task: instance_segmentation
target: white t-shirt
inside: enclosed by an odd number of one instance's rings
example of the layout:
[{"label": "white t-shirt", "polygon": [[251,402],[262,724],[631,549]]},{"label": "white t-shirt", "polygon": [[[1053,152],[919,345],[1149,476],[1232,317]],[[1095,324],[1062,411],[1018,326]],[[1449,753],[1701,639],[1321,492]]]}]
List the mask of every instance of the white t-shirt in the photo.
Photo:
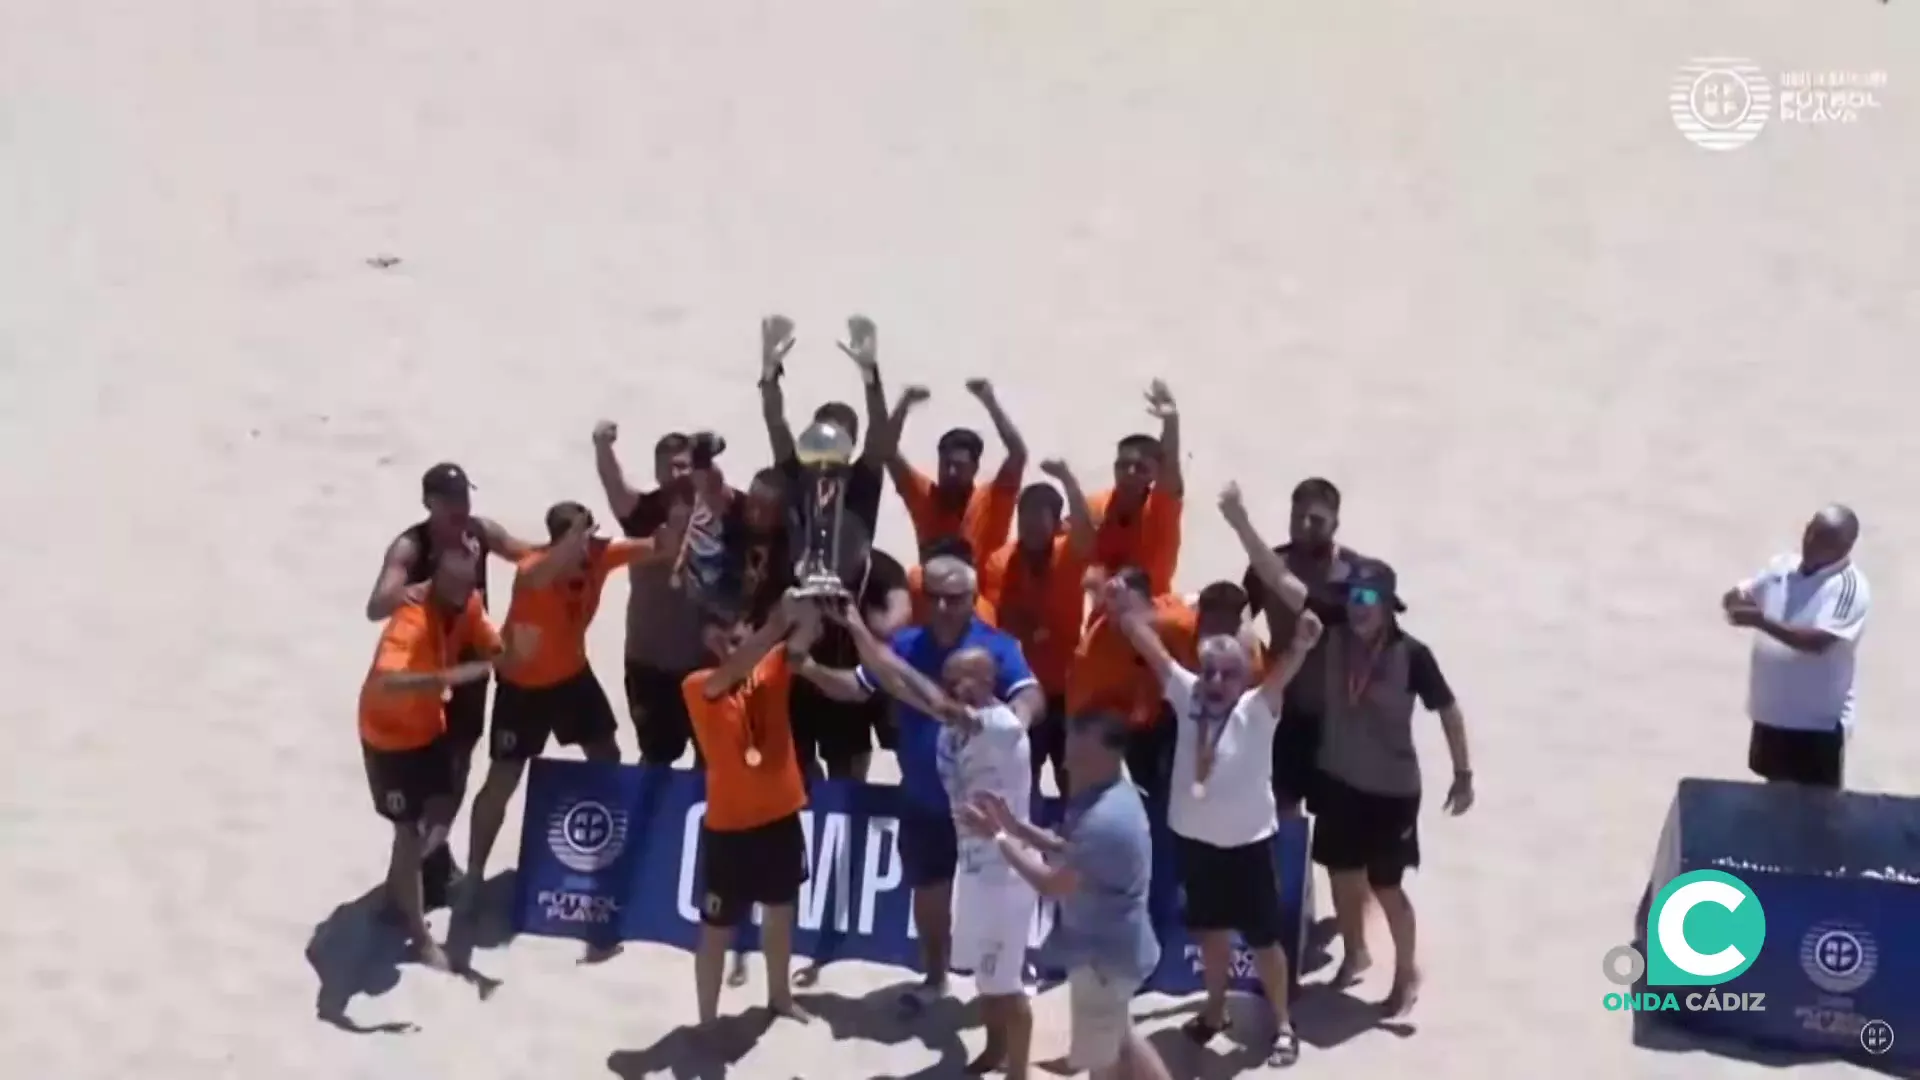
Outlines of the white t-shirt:
[{"label": "white t-shirt", "polygon": [[1750,592],[1767,618],[1790,626],[1820,629],[1839,639],[1821,652],[1801,652],[1755,630],[1750,665],[1748,712],[1754,722],[1777,728],[1808,731],[1850,730],[1855,714],[1855,652],[1870,607],[1870,590],[1864,573],[1849,559],[1809,575],[1801,572],[1799,554],[1778,556],[1765,571],[1741,587]]},{"label": "white t-shirt", "polygon": [[1193,717],[1197,675],[1174,663],[1162,691],[1175,716],[1176,736],[1169,807],[1169,826],[1175,834],[1219,848],[1244,846],[1271,837],[1277,828],[1277,809],[1272,787],[1272,745],[1279,719],[1257,687],[1242,694],[1221,728],[1203,798],[1194,794],[1200,725]]},{"label": "white t-shirt", "polygon": [[[942,724],[937,743],[937,768],[950,803],[957,811],[980,793],[996,794],[1005,801],[1019,820],[1030,820],[1032,770],[1027,729],[1017,713],[1003,703],[973,712],[979,730],[970,732],[954,724]],[[1012,879],[1014,873],[991,839],[979,837],[956,823],[958,831],[958,873],[996,880]]]}]

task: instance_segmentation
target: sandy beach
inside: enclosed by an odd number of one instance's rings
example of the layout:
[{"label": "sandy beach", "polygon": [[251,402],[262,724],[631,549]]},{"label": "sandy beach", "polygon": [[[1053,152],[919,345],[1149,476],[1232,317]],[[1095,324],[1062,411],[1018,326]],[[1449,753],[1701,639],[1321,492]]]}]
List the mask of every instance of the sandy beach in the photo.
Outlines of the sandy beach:
[{"label": "sandy beach", "polygon": [[[989,375],[1034,448],[1102,478],[1116,437],[1146,427],[1139,390],[1165,375],[1189,418],[1184,589],[1242,571],[1211,494],[1233,477],[1276,539],[1294,481],[1324,473],[1347,492],[1342,538],[1398,565],[1413,628],[1435,648],[1468,713],[1481,796],[1469,817],[1427,816],[1417,880],[1428,984],[1409,1037],[1304,1015],[1302,1075],[1755,1077],[1759,1065],[1633,1047],[1626,1018],[1600,1008],[1599,957],[1625,937],[1676,779],[1744,775],[1746,638],[1718,618],[1719,591],[1795,541],[1805,516],[1832,498],[1859,508],[1875,601],[1849,785],[1902,792],[1920,779],[1920,734],[1900,713],[1920,687],[1907,555],[1920,540],[1909,476],[1920,434],[1898,389],[1919,336],[1920,16],[1913,4],[1752,2],[1208,4],[817,1],[810,4],[256,2],[0,1],[0,559],[6,568],[4,766],[0,766],[0,1070],[43,1077],[698,1077],[671,1031],[692,1017],[689,956],[646,945],[593,969],[565,942],[524,938],[477,951],[474,965],[505,984],[486,1002],[460,980],[354,953],[387,834],[367,803],[352,708],[377,630],[360,616],[384,544],[416,515],[420,470],[451,458],[472,472],[479,509],[528,534],[556,498],[601,505],[588,434],[599,417],[618,419],[630,470],[667,428],[716,427],[742,474],[766,457],[754,390],[758,316],[783,310],[799,322],[788,400],[858,399],[854,371],[831,343],[856,310],[877,319],[887,380],[936,391],[908,438],[922,455],[942,427],[978,417],[962,378]],[[1665,109],[1669,78],[1692,56],[1749,56],[1769,71],[1885,72],[1879,107],[1849,124],[1772,123],[1750,146],[1715,154],[1682,139]],[[907,973],[845,964],[822,979],[821,1023],[775,1028],[729,1074],[747,1079],[948,1076],[955,1042],[860,1003]],[[618,681],[624,584],[616,577],[590,644],[602,677]],[[349,993],[352,1021],[411,1034],[354,1034],[316,1020],[316,995]],[[1043,997],[1039,1053],[1065,1050],[1064,1003]],[[906,553],[906,515],[890,497],[880,542]],[[1421,741],[1436,785],[1446,759],[1434,724]],[[494,861],[510,868],[517,820]]]}]

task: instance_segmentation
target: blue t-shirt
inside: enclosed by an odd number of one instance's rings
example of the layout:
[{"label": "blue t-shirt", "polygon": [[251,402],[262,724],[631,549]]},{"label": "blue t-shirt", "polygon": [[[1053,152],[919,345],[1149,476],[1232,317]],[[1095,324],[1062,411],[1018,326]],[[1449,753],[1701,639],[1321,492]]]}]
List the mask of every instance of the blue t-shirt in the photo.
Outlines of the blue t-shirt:
[{"label": "blue t-shirt", "polygon": [[[996,665],[996,696],[1009,704],[1020,691],[1038,684],[1026,662],[1017,639],[975,618],[955,645],[942,646],[927,627],[911,626],[897,632],[890,643],[892,650],[917,672],[938,684],[946,658],[962,648],[981,648],[990,654]],[[914,809],[943,816],[952,813],[938,767],[940,721],[900,702],[895,708],[899,728],[896,753],[902,776],[900,788],[904,798]],[[881,693],[879,682],[862,666],[856,670],[856,679],[870,693]]]},{"label": "blue t-shirt", "polygon": [[1159,963],[1160,948],[1149,914],[1149,891],[1153,859],[1147,810],[1136,788],[1124,779],[1100,789],[1069,798],[1061,832],[1067,846],[1062,858],[1079,876],[1079,888],[1062,900],[1051,945],[1055,954],[1068,968],[1089,967],[1109,978],[1143,984]]}]

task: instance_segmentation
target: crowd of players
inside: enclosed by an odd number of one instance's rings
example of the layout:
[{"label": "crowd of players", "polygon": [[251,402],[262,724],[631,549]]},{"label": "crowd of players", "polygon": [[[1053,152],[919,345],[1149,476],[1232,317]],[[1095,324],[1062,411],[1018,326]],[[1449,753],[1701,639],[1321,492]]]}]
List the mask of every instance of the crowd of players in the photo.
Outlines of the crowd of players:
[{"label": "crowd of players", "polygon": [[[1185,1031],[1203,1044],[1224,1030],[1233,934],[1251,948],[1273,1012],[1268,1061],[1285,1066],[1297,1058],[1271,839],[1281,815],[1315,813],[1314,859],[1328,870],[1345,953],[1336,980],[1351,982],[1367,967],[1366,912],[1377,901],[1394,940],[1394,976],[1382,1010],[1404,1013],[1419,991],[1414,916],[1402,876],[1417,864],[1422,779],[1411,728],[1417,703],[1439,713],[1452,761],[1446,807],[1462,813],[1474,799],[1463,717],[1430,649],[1402,629],[1394,570],[1335,543],[1341,493],[1322,478],[1295,487],[1287,543],[1270,548],[1230,486],[1218,508],[1250,559],[1246,578],[1175,593],[1185,505],[1180,412],[1166,384],[1154,381],[1145,402],[1160,431],[1119,441],[1109,488],[1089,493],[1064,461],[1037,463],[1048,482],[1027,484],[1028,445],[987,380],[967,381],[1004,448],[999,467],[982,478],[985,439],[965,427],[941,435],[931,476],[902,453],[903,431],[925,387],[886,398],[873,323],[856,316],[841,347],[862,377],[865,415],[838,401],[813,411],[860,448],[841,476],[839,544],[826,556],[841,580],[840,596],[810,595],[793,580],[819,489],[798,456],[781,386],[794,325],[778,315],[762,321],[759,391],[774,461],[736,488],[722,465],[727,440],[711,432],[665,435],[654,445],[652,490],[635,489],[617,459],[618,427],[605,421],[592,433],[598,473],[621,538],[602,537],[594,512],[574,501],[552,506],[537,544],[474,512],[465,470],[441,463],[422,478],[427,517],[390,544],[365,613],[386,624],[361,696],[359,728],[375,809],[394,824],[387,899],[427,964],[449,966],[425,913],[470,898],[446,842],[483,736],[491,763],[470,808],[467,880],[478,886],[525,763],[555,740],[597,760],[618,760],[617,717],[586,655],[585,635],[612,572],[630,574],[624,690],[642,761],[671,766],[691,750],[708,783],[696,976],[700,1022],[715,1020],[733,928],[760,906],[771,1009],[804,1021],[788,980],[794,903],[807,867],[800,817],[812,777],[864,778],[876,747],[896,755],[905,802],[899,846],[923,951],[924,981],[902,1004],[919,1007],[946,993],[949,967],[973,971],[989,1042],[972,1069],[1027,1076],[1032,1021],[1023,974],[1029,924],[1040,896],[1060,902],[1056,946],[1068,962],[1074,1064],[1099,1076],[1165,1076],[1164,1065],[1131,1028],[1126,1004],[1160,959],[1145,903],[1152,862],[1146,805],[1163,806],[1178,847],[1185,922],[1200,943],[1207,1002]],[[873,544],[887,486],[903,500],[915,530],[912,568]],[[1058,833],[1036,828],[1026,810],[1049,770],[1069,805]],[[515,564],[511,601],[498,631],[487,617],[489,559]],[[1268,645],[1250,623],[1265,616]]]}]

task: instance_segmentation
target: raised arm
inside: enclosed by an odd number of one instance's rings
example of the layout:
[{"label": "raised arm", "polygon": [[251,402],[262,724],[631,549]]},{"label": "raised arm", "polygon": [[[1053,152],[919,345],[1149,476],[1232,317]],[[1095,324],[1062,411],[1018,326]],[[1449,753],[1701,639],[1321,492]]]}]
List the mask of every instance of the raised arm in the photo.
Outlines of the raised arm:
[{"label": "raised arm", "polygon": [[911,385],[904,389],[885,423],[888,427],[886,469],[896,488],[904,496],[915,487],[912,467],[900,451],[903,441],[905,426],[911,411],[930,398],[930,392],[925,386]]},{"label": "raised arm", "polygon": [[603,419],[594,428],[592,438],[594,447],[596,471],[615,520],[624,520],[632,514],[640,499],[640,493],[628,484],[614,448],[618,435],[617,423]]},{"label": "raised arm", "polygon": [[1164,686],[1177,665],[1160,639],[1149,618],[1147,603],[1136,595],[1121,580],[1113,579],[1102,585],[1103,604],[1106,614],[1147,666],[1157,685]]},{"label": "raised arm", "polygon": [[1068,514],[1069,542],[1075,554],[1084,559],[1091,559],[1095,555],[1097,536],[1097,525],[1083,488],[1068,464],[1062,459],[1047,459],[1040,464],[1041,471],[1058,482],[1064,491]]},{"label": "raised arm", "polygon": [[1302,611],[1294,624],[1294,633],[1283,654],[1272,661],[1260,687],[1260,692],[1274,715],[1279,716],[1283,710],[1286,688],[1298,672],[1320,638],[1324,628],[1318,617],[1311,611]]},{"label": "raised arm", "polygon": [[[407,580],[409,568],[422,555],[411,533],[403,533],[389,545],[365,607],[367,620],[376,622],[386,619],[409,599]],[[422,585],[419,590],[420,595],[424,596],[426,586]]]},{"label": "raised arm", "polygon": [[1157,486],[1175,499],[1184,498],[1184,475],[1182,463],[1181,428],[1178,408],[1170,389],[1163,380],[1155,379],[1150,385],[1147,395],[1150,414],[1161,420],[1160,442],[1162,458]]},{"label": "raised arm", "polygon": [[758,384],[764,421],[768,432],[773,459],[776,464],[792,459],[796,453],[793,433],[787,420],[781,380],[784,373],[784,360],[794,343],[792,320],[780,315],[771,315],[761,320],[761,348],[762,366]]},{"label": "raised arm", "polygon": [[742,684],[766,656],[788,633],[792,626],[791,602],[783,602],[763,626],[757,629],[719,665],[709,672],[702,686],[702,695],[710,701],[726,696]]},{"label": "raised arm", "polygon": [[894,453],[893,432],[877,358],[877,328],[872,320],[862,315],[853,315],[848,320],[848,341],[839,344],[840,349],[858,366],[862,379],[867,429],[859,459],[875,466],[887,463]]},{"label": "raised arm", "polygon": [[938,686],[905,663],[889,645],[873,636],[853,611],[837,608],[830,617],[847,628],[854,642],[865,672],[890,696],[937,719],[951,721],[966,717],[966,710],[952,699]]},{"label": "raised arm", "polygon": [[1270,595],[1276,598],[1291,612],[1299,612],[1304,608],[1308,595],[1307,586],[1288,569],[1283,559],[1274,552],[1252,524],[1237,484],[1229,483],[1220,496],[1219,504],[1222,515],[1238,538],[1248,558],[1254,574]]},{"label": "raised arm", "polygon": [[987,412],[1003,445],[1005,457],[998,471],[995,484],[1018,488],[1028,460],[1028,449],[1023,436],[998,401],[993,385],[988,379],[976,378],[967,381],[966,387],[980,402]]}]

